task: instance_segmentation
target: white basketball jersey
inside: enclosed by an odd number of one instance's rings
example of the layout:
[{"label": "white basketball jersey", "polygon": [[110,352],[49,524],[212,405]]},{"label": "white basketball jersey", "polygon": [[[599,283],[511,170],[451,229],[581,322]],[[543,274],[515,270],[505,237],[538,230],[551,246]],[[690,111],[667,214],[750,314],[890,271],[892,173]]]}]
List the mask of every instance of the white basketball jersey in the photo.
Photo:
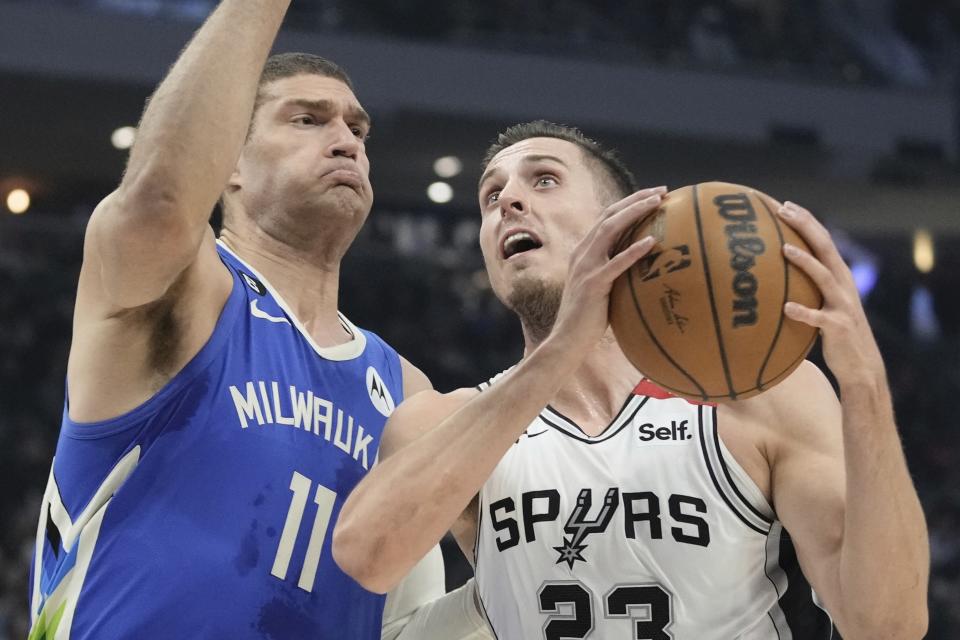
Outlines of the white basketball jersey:
[{"label": "white basketball jersey", "polygon": [[672,397],[648,382],[643,382],[603,433],[592,438],[549,405],[509,450],[482,489],[475,560],[478,591],[493,631],[499,640],[561,640],[587,638],[601,640],[795,640],[839,638],[798,567],[792,545],[760,490],[726,450],[716,431],[716,408]]}]

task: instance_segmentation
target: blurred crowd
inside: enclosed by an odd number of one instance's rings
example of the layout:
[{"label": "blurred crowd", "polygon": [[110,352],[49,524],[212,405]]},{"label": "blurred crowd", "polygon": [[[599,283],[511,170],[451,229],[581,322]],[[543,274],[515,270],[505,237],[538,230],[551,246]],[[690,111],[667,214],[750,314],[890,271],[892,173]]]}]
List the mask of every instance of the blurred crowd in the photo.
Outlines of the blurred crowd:
[{"label": "blurred crowd", "polygon": [[[960,0],[492,0],[404,1],[293,0],[288,25],[297,29],[377,34],[511,50],[595,57],[621,63],[650,63],[768,73],[786,72],[802,77],[913,88],[954,87],[960,56]],[[27,578],[41,495],[45,487],[60,421],[74,297],[87,210],[69,215],[42,215],[0,226],[0,315],[0,483],[8,489],[0,494],[0,640],[27,637]],[[476,216],[386,210],[375,212],[348,257],[343,273],[342,307],[355,323],[375,330],[425,371],[440,391],[475,384],[518,360],[522,347],[517,323],[491,295],[476,244]],[[955,428],[953,403],[960,389],[960,304],[960,268],[939,267],[930,283],[938,302],[936,331],[917,332],[902,294],[915,286],[912,269],[880,252],[877,285],[865,302],[886,360],[905,448],[928,518],[933,566],[930,639],[960,638],[960,429]],[[216,3],[212,0],[18,0],[202,20]]]},{"label": "blurred crowd", "polygon": [[[0,311],[4,319],[0,346],[0,476],[7,491],[0,493],[0,508],[5,526],[0,529],[0,640],[27,637],[27,577],[41,494],[45,485],[61,417],[66,360],[85,215],[72,216],[37,216],[0,232]],[[384,210],[375,211],[347,258],[343,272],[342,307],[355,323],[373,329],[425,370],[440,391],[478,383],[519,359],[522,348],[517,322],[491,295],[477,246],[477,221],[475,216]],[[931,587],[932,639],[960,638],[960,430],[955,428],[953,403],[960,388],[960,326],[942,326],[937,335],[916,336],[899,294],[910,287],[911,270],[880,253],[877,284],[867,299],[868,313],[885,356],[906,451],[928,517],[933,567]],[[945,276],[956,291],[960,270],[950,270]],[[465,564],[454,565],[454,582],[464,579]]]},{"label": "blurred crowd", "polygon": [[[345,0],[293,0],[287,25],[301,30],[336,31],[445,41],[490,48],[583,55],[625,62],[652,62],[703,67],[779,71],[844,82],[886,84],[916,88],[954,86],[960,59],[960,0],[634,0],[627,2],[612,0],[450,0],[441,4],[427,0],[349,2]],[[216,0],[42,0],[105,10],[202,20],[216,4]]]}]

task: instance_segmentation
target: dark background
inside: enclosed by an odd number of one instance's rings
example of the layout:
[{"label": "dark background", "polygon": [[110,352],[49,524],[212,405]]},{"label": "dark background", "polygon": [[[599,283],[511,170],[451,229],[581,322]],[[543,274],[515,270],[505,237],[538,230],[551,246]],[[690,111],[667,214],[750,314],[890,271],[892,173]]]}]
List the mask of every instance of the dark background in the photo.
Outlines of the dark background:
[{"label": "dark background", "polygon": [[[375,126],[369,145],[377,203],[343,269],[341,307],[354,322],[376,331],[427,373],[440,391],[475,384],[516,361],[522,351],[517,323],[490,294],[477,247],[478,215],[474,192],[481,154],[498,129],[540,116],[575,125],[619,150],[642,184],[676,186],[714,179],[745,183],[810,207],[829,225],[858,278],[870,319],[885,357],[907,457],[926,511],[931,539],[930,639],[960,638],[960,434],[954,408],[960,385],[960,177],[957,173],[960,46],[960,0],[676,0],[490,0],[486,2],[295,0],[277,50],[304,50],[331,57],[348,68]],[[0,640],[27,637],[27,575],[39,506],[57,436],[83,230],[92,208],[119,181],[126,155],[109,144],[114,128],[136,124],[144,101],[213,3],[201,0],[0,0],[0,487]],[[432,203],[426,196],[435,158],[459,156],[463,172],[447,180],[455,193],[449,204]],[[931,272],[921,273],[914,264],[913,243],[921,228],[932,236],[936,261]],[[29,190],[34,201],[26,215],[12,216],[2,203],[15,187]],[[464,565],[458,560],[449,563],[451,583],[465,579]]]}]

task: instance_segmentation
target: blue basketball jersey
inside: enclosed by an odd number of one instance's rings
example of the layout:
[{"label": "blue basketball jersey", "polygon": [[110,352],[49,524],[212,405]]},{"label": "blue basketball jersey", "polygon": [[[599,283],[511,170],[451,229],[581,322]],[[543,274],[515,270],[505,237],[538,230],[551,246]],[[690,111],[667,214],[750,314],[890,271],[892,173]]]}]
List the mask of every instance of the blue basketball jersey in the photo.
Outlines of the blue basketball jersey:
[{"label": "blue basketball jersey", "polygon": [[341,319],[354,340],[328,350],[317,347],[279,296],[259,274],[220,244],[219,255],[233,275],[233,288],[210,339],[186,367],[149,401],[121,417],[98,423],[74,424],[66,410],[40,517],[31,580],[32,639],[192,638],[379,639],[384,596],[367,592],[338,568],[331,555],[332,529],[346,497],[375,462],[385,420],[402,396],[400,357],[378,337]]}]

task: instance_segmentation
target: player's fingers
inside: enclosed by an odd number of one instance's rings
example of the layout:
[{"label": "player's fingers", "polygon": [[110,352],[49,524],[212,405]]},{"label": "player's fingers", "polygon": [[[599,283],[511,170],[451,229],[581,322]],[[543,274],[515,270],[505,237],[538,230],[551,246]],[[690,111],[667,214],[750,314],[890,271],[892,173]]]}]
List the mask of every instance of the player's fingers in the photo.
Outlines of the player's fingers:
[{"label": "player's fingers", "polygon": [[651,250],[656,242],[654,236],[647,236],[629,245],[615,256],[605,265],[601,269],[604,281],[611,282],[617,278]]},{"label": "player's fingers", "polygon": [[821,309],[815,309],[793,302],[787,302],[784,306],[784,314],[789,318],[817,328],[823,328],[827,322],[826,312]]},{"label": "player's fingers", "polygon": [[610,254],[615,241],[620,239],[626,229],[639,222],[658,209],[662,199],[661,194],[653,194],[642,200],[633,203],[610,217],[603,220],[595,227],[596,234],[595,239],[602,245],[606,255]]},{"label": "player's fingers", "polygon": [[603,219],[608,218],[618,213],[627,207],[655,195],[664,196],[667,192],[667,186],[659,186],[644,189],[637,191],[610,205],[605,209],[601,217]]},{"label": "player's fingers", "polygon": [[783,253],[788,260],[807,274],[825,297],[831,295],[837,285],[837,280],[829,269],[808,252],[790,243],[785,243],[783,249]]},{"label": "player's fingers", "polygon": [[845,263],[839,253],[826,227],[809,211],[790,201],[784,203],[778,211],[779,216],[796,231],[800,234],[810,247],[814,255],[828,268],[833,271],[839,276],[846,267]]}]

